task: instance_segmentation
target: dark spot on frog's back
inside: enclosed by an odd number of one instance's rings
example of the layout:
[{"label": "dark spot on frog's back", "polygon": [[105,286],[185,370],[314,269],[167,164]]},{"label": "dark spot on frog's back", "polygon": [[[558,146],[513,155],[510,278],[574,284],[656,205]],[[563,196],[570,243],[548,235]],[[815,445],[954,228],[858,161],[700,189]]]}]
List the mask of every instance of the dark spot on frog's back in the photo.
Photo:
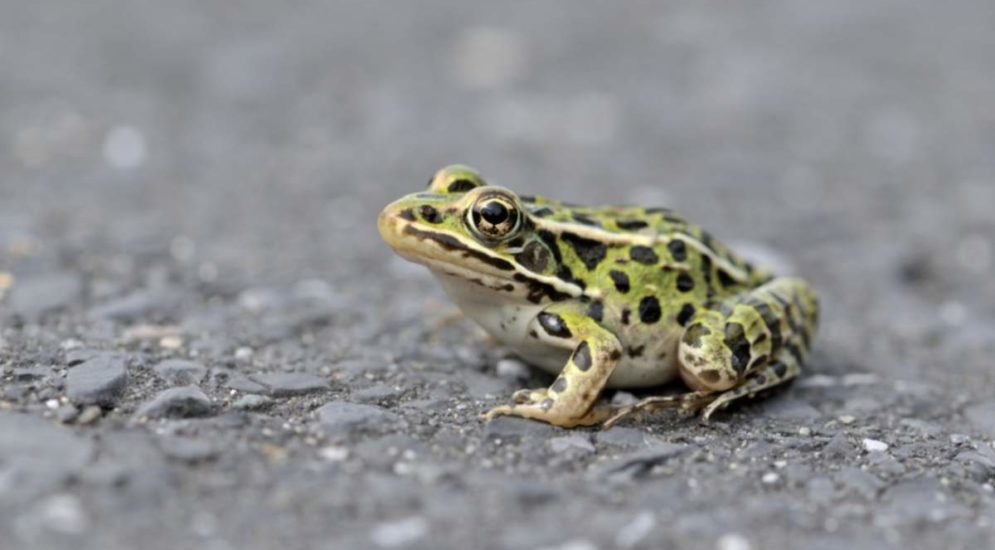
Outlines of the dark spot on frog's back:
[{"label": "dark spot on frog's back", "polygon": [[561,236],[562,240],[572,247],[577,256],[589,271],[594,269],[605,259],[607,252],[607,248],[605,244],[595,240],[585,238],[573,233],[565,232]]},{"label": "dark spot on frog's back", "polygon": [[559,338],[569,338],[573,335],[562,318],[558,315],[546,312],[542,312],[538,316],[539,323],[547,334]]},{"label": "dark spot on frog's back", "polygon": [[543,245],[536,241],[532,241],[520,252],[515,255],[515,260],[525,268],[533,272],[542,273],[547,268],[550,253]]},{"label": "dark spot on frog's back", "polygon": [[652,248],[644,246],[637,246],[639,245],[630,247],[629,256],[633,261],[647,265],[655,265],[659,260],[658,256]]},{"label": "dark spot on frog's back", "polygon": [[677,323],[681,326],[685,326],[694,315],[696,311],[693,305],[689,304],[684,304],[678,314],[676,318]]},{"label": "dark spot on frog's back", "polygon": [[653,296],[645,296],[640,302],[638,308],[641,322],[648,324],[652,324],[658,322],[661,317],[661,310],[659,302],[657,298]]},{"label": "dark spot on frog's back", "polygon": [[544,218],[553,214],[553,212],[550,208],[546,207],[542,207],[533,211],[532,214],[534,217]]},{"label": "dark spot on frog's back", "polygon": [[612,270],[609,274],[617,291],[624,294],[630,291],[630,282],[628,276],[623,272],[615,270]]},{"label": "dark spot on frog's back", "polygon": [[571,213],[571,217],[578,223],[594,227],[599,227],[601,226],[599,222],[585,215],[577,213]]},{"label": "dark spot on frog's back", "polygon": [[737,281],[724,269],[719,269],[717,272],[718,278],[721,285],[726,288],[736,285]]},{"label": "dark spot on frog's back", "polygon": [[667,247],[670,252],[672,257],[675,261],[682,262],[687,259],[687,251],[685,243],[681,240],[677,239],[672,239],[667,245]]},{"label": "dark spot on frog's back", "polygon": [[599,301],[593,301],[589,306],[587,312],[590,317],[595,321],[600,323],[603,319],[604,310],[603,303]]},{"label": "dark spot on frog's back", "polygon": [[627,231],[637,231],[644,228],[648,226],[648,222],[641,220],[619,220],[615,223],[619,229]]},{"label": "dark spot on frog's back", "polygon": [[692,277],[686,273],[682,273],[677,276],[676,284],[678,291],[683,292],[688,292],[694,289],[694,281]]}]

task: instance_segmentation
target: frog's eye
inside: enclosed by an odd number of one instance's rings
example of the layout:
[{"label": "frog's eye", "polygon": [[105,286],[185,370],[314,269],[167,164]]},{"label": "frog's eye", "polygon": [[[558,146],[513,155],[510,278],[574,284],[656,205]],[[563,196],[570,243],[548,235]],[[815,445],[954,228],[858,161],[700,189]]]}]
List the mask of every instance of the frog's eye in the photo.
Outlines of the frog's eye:
[{"label": "frog's eye", "polygon": [[451,165],[440,170],[429,180],[428,187],[429,192],[444,194],[464,193],[486,185],[484,180],[481,175],[472,168],[462,165]]},{"label": "frog's eye", "polygon": [[485,239],[494,241],[506,238],[514,233],[520,227],[522,215],[521,211],[512,199],[503,195],[496,195],[490,194],[481,196],[472,206],[469,213],[469,224],[476,233]]}]

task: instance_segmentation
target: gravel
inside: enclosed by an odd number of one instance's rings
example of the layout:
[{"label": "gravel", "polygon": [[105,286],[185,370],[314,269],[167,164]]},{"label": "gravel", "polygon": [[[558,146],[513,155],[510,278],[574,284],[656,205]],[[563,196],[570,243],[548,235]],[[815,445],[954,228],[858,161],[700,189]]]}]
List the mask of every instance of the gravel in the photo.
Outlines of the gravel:
[{"label": "gravel", "polygon": [[128,372],[126,368],[126,358],[115,354],[101,354],[78,365],[69,369],[66,379],[66,395],[73,402],[80,405],[98,405],[106,407],[112,407],[121,396],[128,382]]},{"label": "gravel", "polygon": [[[991,363],[995,330],[995,124],[995,64],[990,2],[873,2],[641,3],[278,2],[210,2],[5,2],[0,21],[0,492],[0,548],[7,549],[341,548],[630,549],[962,549],[995,547],[995,379]],[[460,317],[429,273],[392,255],[375,231],[377,211],[449,162],[468,162],[508,188],[586,204],[625,203],[673,206],[720,238],[811,280],[825,305],[813,355],[796,384],[703,421],[668,412],[609,429],[564,430],[512,417],[485,423],[478,416],[519,389],[551,383]],[[635,390],[606,396],[620,404],[647,396]]]},{"label": "gravel", "polygon": [[170,359],[158,363],[152,368],[157,376],[172,385],[183,385],[198,384],[207,376],[208,370],[203,364],[191,361],[179,359]]},{"label": "gravel", "polygon": [[210,415],[213,408],[210,398],[199,388],[191,386],[166,389],[157,395],[154,399],[140,406],[136,413],[137,418],[184,418]]}]

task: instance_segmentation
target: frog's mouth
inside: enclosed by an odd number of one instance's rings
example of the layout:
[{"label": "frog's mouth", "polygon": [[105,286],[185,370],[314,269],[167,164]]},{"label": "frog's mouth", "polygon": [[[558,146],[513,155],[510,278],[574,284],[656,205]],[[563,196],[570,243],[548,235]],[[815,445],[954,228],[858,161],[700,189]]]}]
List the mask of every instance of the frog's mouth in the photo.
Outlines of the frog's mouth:
[{"label": "frog's mouth", "polygon": [[521,269],[512,262],[472,242],[468,242],[438,227],[421,223],[411,213],[410,204],[403,199],[386,207],[380,214],[377,227],[383,239],[398,255],[412,262],[424,265],[437,274],[450,280],[459,279],[477,286],[507,294],[520,295],[529,302],[538,303],[547,299],[556,300],[578,295],[583,290],[574,288],[554,278],[539,276]]},{"label": "frog's mouth", "polygon": [[399,209],[390,205],[381,212],[378,221],[378,229],[385,242],[404,258],[431,268],[446,268],[452,274],[463,272],[480,275],[484,274],[497,279],[512,280],[517,272],[515,265],[507,260],[491,253],[482,247],[476,247],[446,232],[429,227],[412,220],[405,209]]}]

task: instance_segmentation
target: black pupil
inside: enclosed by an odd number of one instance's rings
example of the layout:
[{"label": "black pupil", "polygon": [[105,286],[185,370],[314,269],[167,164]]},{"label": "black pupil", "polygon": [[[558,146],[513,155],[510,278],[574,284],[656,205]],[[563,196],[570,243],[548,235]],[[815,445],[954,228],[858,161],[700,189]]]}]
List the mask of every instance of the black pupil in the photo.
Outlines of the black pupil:
[{"label": "black pupil", "polygon": [[505,205],[497,201],[490,201],[481,207],[480,212],[481,217],[489,223],[493,225],[497,225],[506,222],[509,218],[509,211]]}]

